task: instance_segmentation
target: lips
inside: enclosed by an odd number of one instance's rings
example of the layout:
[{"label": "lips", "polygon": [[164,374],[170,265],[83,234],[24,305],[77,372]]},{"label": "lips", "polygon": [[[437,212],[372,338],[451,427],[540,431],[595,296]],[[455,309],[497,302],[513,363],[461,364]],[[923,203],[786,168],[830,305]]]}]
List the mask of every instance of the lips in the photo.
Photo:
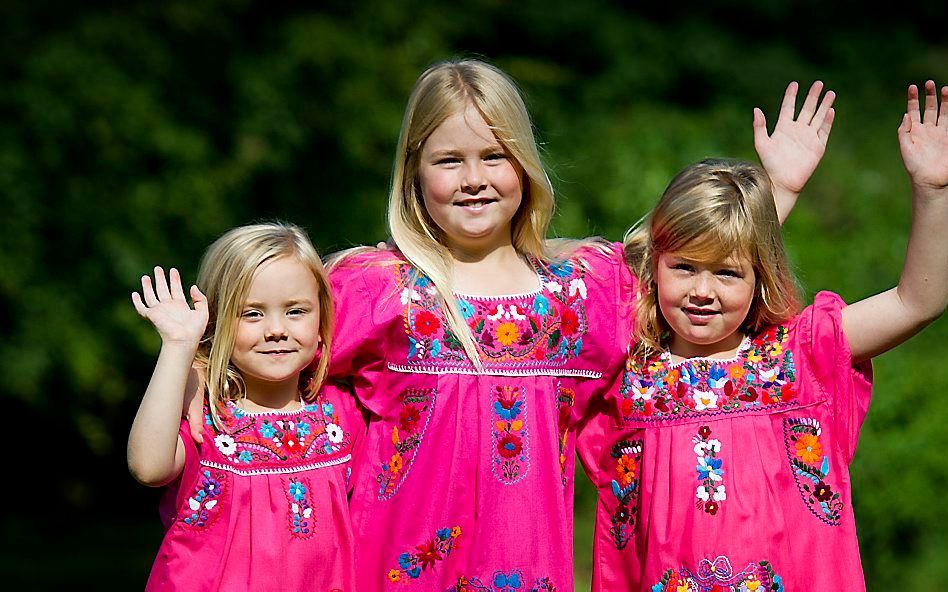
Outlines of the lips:
[{"label": "lips", "polygon": [[499,201],[495,198],[472,198],[468,199],[458,200],[453,202],[454,206],[462,207],[472,209],[479,209],[487,205]]},{"label": "lips", "polygon": [[268,355],[277,355],[295,353],[296,350],[290,349],[280,349],[278,350],[274,350],[258,351],[258,353]]},{"label": "lips", "polygon": [[691,323],[695,325],[705,325],[711,322],[714,317],[720,314],[720,312],[712,309],[708,309],[693,307],[684,307],[682,310]]}]

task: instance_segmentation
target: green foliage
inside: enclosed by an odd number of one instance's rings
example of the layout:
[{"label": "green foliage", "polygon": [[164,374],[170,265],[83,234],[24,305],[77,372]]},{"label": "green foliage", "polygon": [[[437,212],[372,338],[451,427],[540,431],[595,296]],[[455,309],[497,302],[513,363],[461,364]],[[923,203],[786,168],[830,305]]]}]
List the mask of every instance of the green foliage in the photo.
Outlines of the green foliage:
[{"label": "green foliage", "polygon": [[[750,109],[761,105],[773,125],[786,81],[822,79],[839,92],[837,121],[826,157],[785,229],[788,247],[808,294],[827,287],[852,300],[887,288],[897,281],[909,220],[908,190],[894,135],[904,106],[904,86],[944,72],[948,50],[939,34],[943,8],[919,7],[919,16],[880,28],[868,16],[809,2],[738,2],[702,5],[687,12],[657,6],[626,8],[621,3],[528,0],[515,4],[486,0],[443,6],[420,0],[266,4],[240,0],[173,1],[161,3],[9,3],[0,8],[0,66],[5,82],[0,88],[0,187],[5,215],[0,221],[0,302],[8,312],[2,322],[0,393],[7,404],[57,437],[39,444],[60,455],[67,441],[74,462],[49,476],[67,508],[114,516],[117,496],[139,517],[153,514],[122,470],[125,435],[149,372],[158,341],[130,306],[128,295],[154,264],[179,266],[192,281],[202,248],[230,226],[275,216],[303,224],[324,251],[384,239],[387,184],[404,102],[417,74],[432,61],[459,54],[483,55],[514,75],[525,91],[559,197],[555,231],[564,237],[599,234],[615,240],[650,207],[676,170],[707,155],[754,159]],[[948,368],[942,363],[948,327],[943,321],[876,363],[877,390],[853,469],[856,512],[870,589],[896,589],[946,579],[948,542],[937,526],[948,519],[941,497],[948,475],[942,452],[948,443],[942,392],[948,384]],[[593,494],[579,477],[576,544],[581,581],[588,577]],[[752,24],[738,29],[729,24],[738,12]],[[832,17],[846,17],[847,27],[831,26]]]}]

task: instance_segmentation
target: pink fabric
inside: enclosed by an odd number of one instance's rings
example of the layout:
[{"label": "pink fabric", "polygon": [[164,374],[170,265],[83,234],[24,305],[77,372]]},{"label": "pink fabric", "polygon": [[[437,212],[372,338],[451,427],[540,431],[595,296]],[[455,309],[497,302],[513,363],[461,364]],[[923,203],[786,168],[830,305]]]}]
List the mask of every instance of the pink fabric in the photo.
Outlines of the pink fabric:
[{"label": "pink fabric", "polygon": [[353,541],[346,498],[351,449],[359,437],[362,419],[350,397],[336,398],[321,392],[316,401],[295,413],[245,413],[232,404],[222,413],[225,429],[219,432],[206,416],[203,445],[195,444],[184,421],[179,432],[186,449],[185,467],[180,477],[167,488],[160,510],[166,530],[147,585],[148,591],[352,591],[354,587]]},{"label": "pink fabric", "polygon": [[814,304],[783,326],[772,328],[746,343],[732,362],[700,360],[671,366],[665,358],[638,363],[630,360],[609,409],[585,425],[579,438],[579,452],[599,490],[594,553],[594,590],[690,591],[695,592],[759,590],[865,590],[852,509],[849,467],[870,397],[871,370],[869,364],[853,365],[841,325],[842,300],[832,293],[819,293]]},{"label": "pink fabric", "polygon": [[365,592],[393,589],[434,590],[573,590],[572,535],[574,433],[591,397],[604,391],[621,369],[628,333],[627,310],[618,305],[620,293],[631,293],[632,285],[618,246],[613,245],[608,256],[588,248],[563,265],[537,269],[541,287],[534,293],[501,297],[458,296],[462,313],[476,337],[485,372],[476,372],[446,328],[430,282],[392,254],[371,254],[353,258],[330,273],[338,319],[330,374],[348,383],[370,414],[364,450],[356,462],[351,509],[355,535],[358,590]]}]

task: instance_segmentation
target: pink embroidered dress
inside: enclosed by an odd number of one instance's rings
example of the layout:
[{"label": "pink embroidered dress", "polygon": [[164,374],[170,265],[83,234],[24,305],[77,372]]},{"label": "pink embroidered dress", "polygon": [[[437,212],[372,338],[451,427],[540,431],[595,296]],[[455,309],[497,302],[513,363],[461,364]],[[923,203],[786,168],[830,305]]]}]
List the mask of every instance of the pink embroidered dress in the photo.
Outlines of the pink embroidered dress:
[{"label": "pink embroidered dress", "polygon": [[672,364],[667,353],[645,361],[629,359],[612,410],[585,425],[579,437],[579,452],[599,490],[594,549],[594,591],[716,592],[865,590],[852,511],[849,470],[870,396],[870,364],[853,365],[839,316],[844,303],[834,294],[820,293],[813,304],[792,320],[745,340],[734,360],[694,359]]},{"label": "pink embroidered dress", "polygon": [[195,444],[184,421],[179,432],[187,450],[183,474],[167,488],[162,504],[162,516],[166,531],[146,587],[147,591],[354,591],[353,540],[346,499],[351,449],[362,421],[350,397],[336,399],[322,392],[314,402],[295,412],[248,413],[230,402],[221,414],[225,429],[219,432],[212,423],[205,404],[204,444]]},{"label": "pink embroidered dress", "polygon": [[448,330],[431,281],[391,254],[377,253],[354,257],[330,274],[339,319],[330,374],[347,380],[370,415],[364,453],[356,460],[351,503],[359,592],[387,590],[460,591],[569,591],[573,589],[572,537],[574,429],[591,395],[612,383],[622,369],[628,332],[617,295],[632,289],[618,246],[607,256],[592,249],[580,249],[579,256],[548,268],[537,265],[538,289],[530,293],[496,297],[457,295],[459,307],[475,337],[485,371],[478,371],[467,359],[456,337]]}]

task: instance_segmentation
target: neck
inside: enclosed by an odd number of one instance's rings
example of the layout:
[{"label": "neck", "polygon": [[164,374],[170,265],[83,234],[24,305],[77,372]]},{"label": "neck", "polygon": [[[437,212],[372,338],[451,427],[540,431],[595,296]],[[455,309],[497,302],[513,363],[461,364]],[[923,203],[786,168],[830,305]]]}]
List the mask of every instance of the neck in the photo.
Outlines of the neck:
[{"label": "neck", "polygon": [[453,261],[452,280],[454,289],[463,294],[485,296],[497,296],[529,292],[538,288],[537,273],[521,254],[517,252],[511,244],[507,244],[477,253],[467,252],[463,258],[455,256]]},{"label": "neck", "polygon": [[726,338],[713,344],[698,344],[692,343],[674,334],[668,348],[672,356],[676,361],[681,359],[698,358],[728,359],[736,356],[744,337],[742,333],[736,332]]},{"label": "neck", "polygon": [[286,411],[300,409],[300,395],[298,385],[299,378],[297,374],[291,379],[279,382],[259,381],[245,378],[245,385],[247,390],[246,399],[243,404],[248,411]]}]

